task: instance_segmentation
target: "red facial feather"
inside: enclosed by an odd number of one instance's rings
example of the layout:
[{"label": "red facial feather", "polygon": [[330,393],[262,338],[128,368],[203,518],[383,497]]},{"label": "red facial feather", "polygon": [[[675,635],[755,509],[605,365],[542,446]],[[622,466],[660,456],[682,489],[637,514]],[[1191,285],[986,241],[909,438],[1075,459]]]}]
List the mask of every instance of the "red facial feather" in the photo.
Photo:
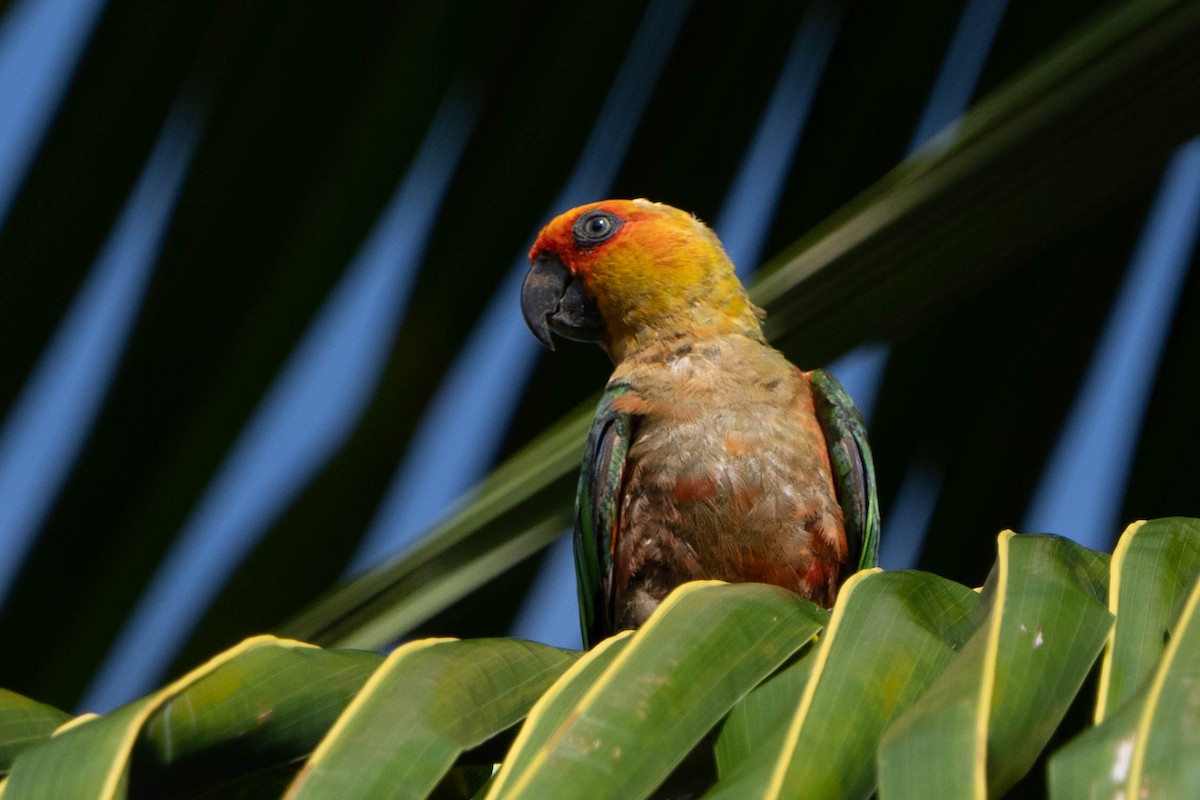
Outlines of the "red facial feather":
[{"label": "red facial feather", "polygon": [[[603,251],[626,238],[636,228],[632,224],[654,217],[654,211],[627,200],[611,200],[583,205],[565,212],[552,220],[543,228],[528,254],[531,261],[548,252],[556,254],[566,267],[575,274],[588,274]],[[612,238],[597,247],[582,249],[576,244],[572,230],[575,223],[582,214],[597,209],[604,210],[621,218],[625,223]]]}]

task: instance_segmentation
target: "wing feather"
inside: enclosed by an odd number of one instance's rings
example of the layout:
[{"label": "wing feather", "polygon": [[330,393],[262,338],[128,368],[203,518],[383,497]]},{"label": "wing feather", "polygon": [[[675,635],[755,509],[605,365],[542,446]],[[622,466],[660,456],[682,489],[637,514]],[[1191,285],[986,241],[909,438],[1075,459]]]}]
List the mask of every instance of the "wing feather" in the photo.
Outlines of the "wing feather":
[{"label": "wing feather", "polygon": [[813,370],[809,374],[814,390],[814,405],[819,423],[825,435],[834,475],[835,489],[844,514],[849,552],[848,562],[860,569],[876,566],[881,524],[873,462],[865,425],[853,401],[837,379],[825,370]]},{"label": "wing feather", "polygon": [[585,647],[591,647],[613,632],[612,564],[626,458],[632,437],[633,415],[614,408],[614,402],[630,390],[625,384],[610,384],[601,399],[588,435],[577,493],[574,539],[581,625]]}]

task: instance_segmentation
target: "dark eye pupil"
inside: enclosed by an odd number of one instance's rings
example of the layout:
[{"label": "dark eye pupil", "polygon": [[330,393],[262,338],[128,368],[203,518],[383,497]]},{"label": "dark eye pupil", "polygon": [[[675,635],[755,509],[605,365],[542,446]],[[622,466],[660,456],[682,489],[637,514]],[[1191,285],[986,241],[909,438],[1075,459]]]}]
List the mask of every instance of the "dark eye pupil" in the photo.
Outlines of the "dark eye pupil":
[{"label": "dark eye pupil", "polygon": [[613,237],[624,222],[621,218],[603,210],[592,210],[577,219],[573,227],[573,234],[577,246],[585,248],[593,248]]}]

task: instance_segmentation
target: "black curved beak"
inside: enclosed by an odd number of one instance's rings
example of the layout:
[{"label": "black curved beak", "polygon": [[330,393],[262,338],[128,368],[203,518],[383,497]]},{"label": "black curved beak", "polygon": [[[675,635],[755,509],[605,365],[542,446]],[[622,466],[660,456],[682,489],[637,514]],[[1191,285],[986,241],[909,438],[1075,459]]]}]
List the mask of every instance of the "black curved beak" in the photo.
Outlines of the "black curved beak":
[{"label": "black curved beak", "polygon": [[553,350],[552,332],[569,339],[585,342],[600,342],[604,336],[604,324],[595,301],[585,292],[582,281],[571,273],[554,253],[542,253],[534,262],[524,281],[521,292],[521,307],[526,322],[531,331],[542,344]]}]

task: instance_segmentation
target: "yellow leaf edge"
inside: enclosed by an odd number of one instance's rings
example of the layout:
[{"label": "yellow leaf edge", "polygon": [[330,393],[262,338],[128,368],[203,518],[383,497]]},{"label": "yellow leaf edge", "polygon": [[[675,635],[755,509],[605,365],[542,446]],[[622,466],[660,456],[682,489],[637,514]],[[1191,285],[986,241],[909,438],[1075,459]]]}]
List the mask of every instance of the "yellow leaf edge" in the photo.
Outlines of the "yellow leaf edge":
[{"label": "yellow leaf edge", "polygon": [[1097,697],[1093,713],[1093,725],[1099,725],[1108,713],[1108,698],[1112,675],[1115,640],[1120,620],[1118,609],[1123,565],[1124,559],[1134,540],[1136,533],[1146,524],[1146,520],[1139,520],[1128,525],[1120,537],[1111,559],[1108,599],[1108,609],[1113,616],[1114,622],[1107,635],[1097,687]]}]

